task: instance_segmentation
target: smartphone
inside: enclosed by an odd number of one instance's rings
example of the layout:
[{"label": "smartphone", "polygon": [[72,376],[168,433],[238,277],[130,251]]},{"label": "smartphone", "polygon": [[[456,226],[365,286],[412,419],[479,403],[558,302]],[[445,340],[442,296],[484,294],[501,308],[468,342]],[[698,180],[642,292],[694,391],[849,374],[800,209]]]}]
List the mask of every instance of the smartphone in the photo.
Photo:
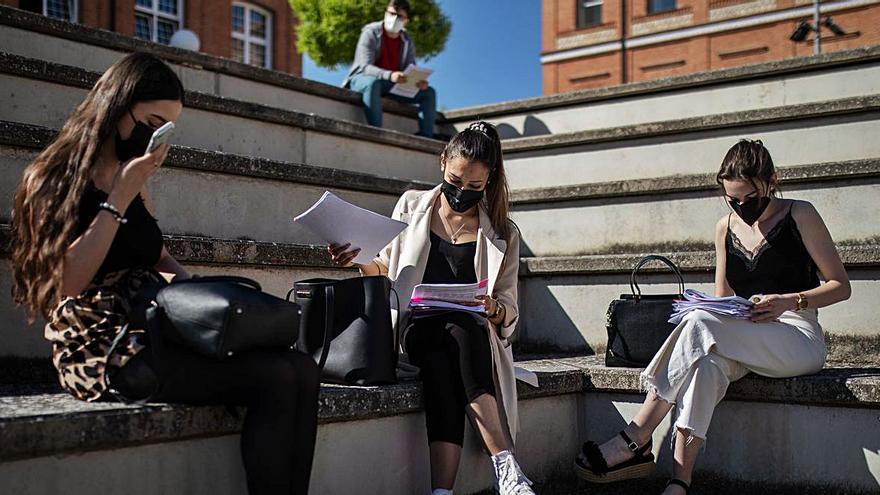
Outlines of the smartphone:
[{"label": "smartphone", "polygon": [[173,134],[175,127],[173,122],[169,121],[154,131],[147,147],[146,153],[149,153],[153,151],[160,145],[168,142]]}]

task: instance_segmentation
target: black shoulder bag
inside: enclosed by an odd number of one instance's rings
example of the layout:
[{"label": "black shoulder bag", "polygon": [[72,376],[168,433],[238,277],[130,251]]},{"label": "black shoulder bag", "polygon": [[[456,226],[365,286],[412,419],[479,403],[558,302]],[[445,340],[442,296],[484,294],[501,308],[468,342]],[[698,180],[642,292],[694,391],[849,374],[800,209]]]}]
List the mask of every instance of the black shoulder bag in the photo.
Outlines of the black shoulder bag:
[{"label": "black shoulder bag", "polygon": [[160,331],[163,338],[184,346],[200,354],[217,359],[224,359],[240,352],[259,349],[276,350],[293,350],[299,334],[301,310],[298,305],[263,292],[258,282],[247,278],[230,276],[208,276],[174,282],[161,288],[156,295],[151,308],[147,309],[147,319],[149,324]]},{"label": "black shoulder bag", "polygon": [[[620,298],[611,302],[606,317],[606,326],[608,337],[605,360],[606,367],[646,367],[674,329],[675,325],[668,322],[672,312],[672,303],[677,299],[681,299],[684,291],[684,282],[679,268],[668,258],[657,255],[649,255],[641,259],[632,271],[630,280],[631,294],[622,294]],[[679,294],[643,295],[638,285],[637,274],[644,265],[652,261],[659,261],[667,265],[677,277],[679,282]]]}]

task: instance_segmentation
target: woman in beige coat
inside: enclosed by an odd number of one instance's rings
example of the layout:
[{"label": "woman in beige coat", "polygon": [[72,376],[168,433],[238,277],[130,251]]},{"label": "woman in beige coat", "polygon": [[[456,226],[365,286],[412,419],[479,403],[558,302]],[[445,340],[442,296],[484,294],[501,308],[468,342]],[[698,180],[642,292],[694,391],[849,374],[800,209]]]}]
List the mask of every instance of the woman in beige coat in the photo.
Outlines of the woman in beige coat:
[{"label": "woman in beige coat", "polygon": [[[500,494],[533,494],[531,483],[522,473],[512,454],[517,425],[517,402],[512,352],[507,340],[513,332],[518,315],[517,292],[519,237],[516,227],[508,218],[508,193],[503,164],[500,139],[494,127],[486,122],[477,122],[453,137],[439,158],[444,182],[430,191],[407,191],[398,201],[392,216],[408,224],[407,228],[368,265],[357,265],[363,275],[388,275],[401,296],[408,297],[415,285],[422,283],[471,283],[488,280],[488,295],[474,304],[485,304],[486,318],[455,311],[433,316],[412,318],[409,309],[402,309],[403,342],[412,362],[419,366],[424,388],[433,495],[451,494],[460,461],[466,413],[492,456]],[[344,245],[329,247],[334,262],[349,267],[358,252]]]}]

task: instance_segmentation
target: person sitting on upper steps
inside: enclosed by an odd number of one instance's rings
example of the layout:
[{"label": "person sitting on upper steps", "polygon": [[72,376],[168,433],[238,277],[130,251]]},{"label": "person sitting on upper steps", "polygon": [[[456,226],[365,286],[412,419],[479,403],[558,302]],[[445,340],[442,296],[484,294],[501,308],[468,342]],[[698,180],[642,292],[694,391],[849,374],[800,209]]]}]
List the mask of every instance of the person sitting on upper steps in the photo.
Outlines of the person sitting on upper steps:
[{"label": "person sitting on upper steps", "polygon": [[370,125],[382,128],[383,120],[382,97],[385,96],[404,103],[418,105],[420,113],[418,135],[430,138],[434,137],[434,128],[436,117],[436,94],[434,88],[429,86],[427,81],[415,81],[420,91],[412,98],[389,94],[395,83],[407,83],[407,78],[403,72],[410,65],[415,64],[416,50],[414,43],[404,28],[409,21],[412,11],[408,0],[391,0],[386,9],[384,21],[375,22],[364,26],[359,39],[353,63],[342,85],[362,94],[366,118]]}]

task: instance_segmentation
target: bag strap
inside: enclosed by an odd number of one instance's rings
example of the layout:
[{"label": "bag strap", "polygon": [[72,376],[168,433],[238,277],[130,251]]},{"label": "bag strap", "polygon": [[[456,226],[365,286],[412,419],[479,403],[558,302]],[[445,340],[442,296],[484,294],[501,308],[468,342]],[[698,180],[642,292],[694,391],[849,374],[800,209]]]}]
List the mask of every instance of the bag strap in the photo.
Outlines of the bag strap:
[{"label": "bag strap", "polygon": [[400,352],[401,318],[400,300],[399,293],[392,287],[390,287],[390,292],[394,293],[397,303],[396,307],[397,313],[397,322],[394,326],[394,354],[398,354]]},{"label": "bag strap", "polygon": [[323,370],[328,357],[332,335],[334,328],[334,317],[335,295],[335,287],[331,284],[325,287],[325,292],[326,296],[325,303],[325,324],[323,342],[321,355],[318,362],[319,369]]},{"label": "bag strap", "polygon": [[664,256],[658,255],[648,255],[641,259],[631,273],[630,286],[632,294],[637,299],[641,297],[641,291],[637,281],[636,276],[640,269],[646,264],[652,261],[659,261],[668,266],[677,277],[679,281],[679,295],[684,294],[684,282],[682,274],[676,264]]},{"label": "bag strap", "polygon": [[261,285],[256,281],[245,277],[224,275],[219,275],[217,276],[203,276],[191,278],[184,281],[187,283],[205,283],[226,282],[233,283],[250,287],[258,291],[262,291]]}]

